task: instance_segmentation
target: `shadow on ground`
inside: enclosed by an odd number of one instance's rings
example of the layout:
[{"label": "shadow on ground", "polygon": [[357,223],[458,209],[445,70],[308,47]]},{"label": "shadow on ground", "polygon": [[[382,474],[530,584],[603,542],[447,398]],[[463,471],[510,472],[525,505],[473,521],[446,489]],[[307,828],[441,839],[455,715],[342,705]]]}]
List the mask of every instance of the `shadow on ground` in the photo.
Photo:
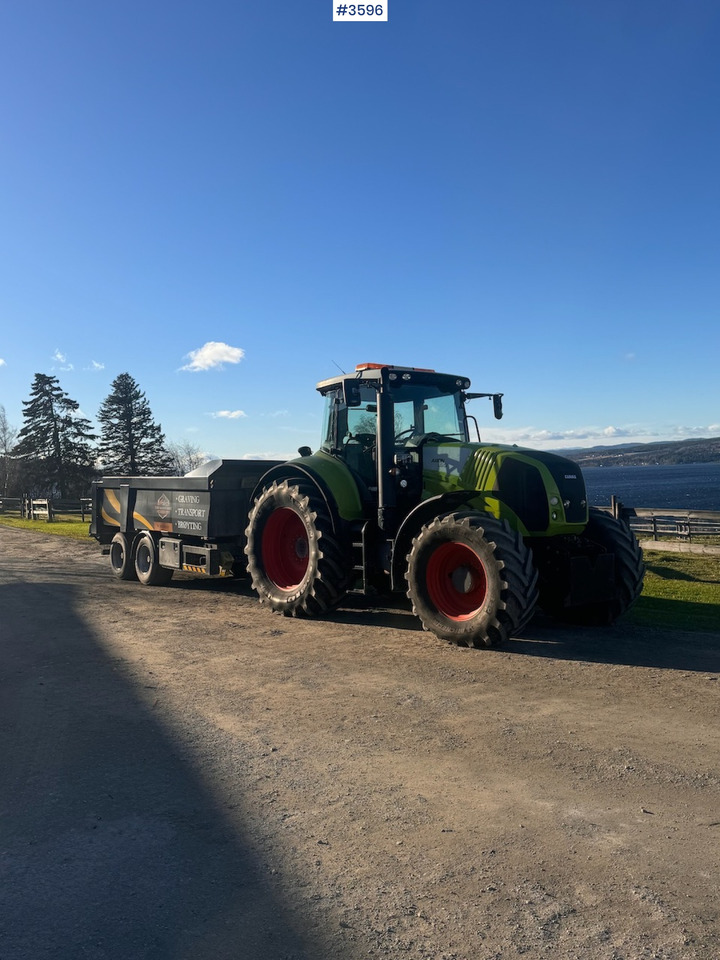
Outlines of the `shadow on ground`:
[{"label": "shadow on ground", "polygon": [[[0,587],[0,748],[3,752],[0,785],[0,949],[1,960],[120,960],[230,960],[291,960],[322,955],[322,949],[295,926],[265,879],[264,867],[234,828],[181,745],[153,714],[151,693],[147,705],[118,664],[109,659],[89,629],[74,613],[74,587],[57,583],[15,584]],[[242,795],[243,768],[238,764],[236,793]]]},{"label": "shadow on ground", "polygon": [[[642,598],[631,612],[609,627],[580,627],[556,621],[539,611],[523,632],[523,637],[511,640],[501,649],[515,655],[551,658],[570,661],[591,662],[707,672],[720,672],[720,628],[713,628],[718,608],[701,604],[685,604],[681,601]],[[369,598],[349,597],[331,619],[366,627],[388,628],[422,632],[421,624],[413,615],[408,601],[403,598],[382,599],[383,607],[375,606]],[[685,619],[692,629],[666,629],[663,623],[683,621],[683,607],[688,607]],[[482,656],[484,651],[479,649],[476,656]]]},{"label": "shadow on ground", "polygon": [[520,655],[550,657],[555,659],[702,672],[720,672],[720,633],[691,632],[648,627],[635,622],[633,610],[625,618],[608,627],[576,627],[555,622],[539,613],[526,629],[523,637],[512,641],[505,648],[508,652]]},{"label": "shadow on ground", "polygon": [[[539,611],[525,630],[523,637],[511,641],[502,649],[514,654],[537,657],[551,657],[561,660],[642,666],[705,672],[720,672],[720,626],[717,606],[643,596],[628,614],[609,627],[580,627],[555,621]],[[344,599],[340,608],[327,615],[327,621],[364,627],[408,631],[422,634],[422,627],[412,612],[410,601],[402,594],[369,596],[351,593]],[[172,581],[171,588],[187,590],[232,593],[257,601],[248,579],[214,580],[179,578]],[[667,624],[682,624],[681,628],[669,628]]]}]

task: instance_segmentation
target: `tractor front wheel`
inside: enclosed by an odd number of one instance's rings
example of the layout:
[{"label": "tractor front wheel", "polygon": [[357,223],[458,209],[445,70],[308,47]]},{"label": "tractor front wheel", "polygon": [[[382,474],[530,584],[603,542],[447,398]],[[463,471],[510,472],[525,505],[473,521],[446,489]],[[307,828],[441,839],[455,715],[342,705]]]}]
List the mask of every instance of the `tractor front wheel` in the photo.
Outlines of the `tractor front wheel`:
[{"label": "tractor front wheel", "polygon": [[271,484],[260,493],[250,513],[246,536],[247,565],[253,588],[262,602],[268,603],[273,610],[287,616],[310,617],[321,615],[336,606],[346,594],[350,577],[347,556],[334,532],[332,519],[326,504],[312,484],[302,480],[287,480]]},{"label": "tractor front wheel", "polygon": [[537,575],[530,552],[519,535],[505,522],[475,511],[462,511],[441,516],[424,526],[413,541],[408,560],[408,596],[424,628],[441,638],[469,647],[488,647],[517,635],[531,618],[537,601]]}]

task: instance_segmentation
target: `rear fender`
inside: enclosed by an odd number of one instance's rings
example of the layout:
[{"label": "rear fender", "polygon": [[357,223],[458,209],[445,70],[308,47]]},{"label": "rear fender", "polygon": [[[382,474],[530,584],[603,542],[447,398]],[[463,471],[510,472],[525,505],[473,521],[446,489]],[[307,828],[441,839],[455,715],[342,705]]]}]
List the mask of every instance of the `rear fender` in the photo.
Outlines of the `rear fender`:
[{"label": "rear fender", "polygon": [[339,533],[344,521],[350,522],[362,517],[362,507],[356,483],[347,467],[339,461],[332,461],[330,467],[322,461],[329,458],[314,456],[291,461],[274,467],[262,476],[252,492],[250,500],[251,505],[263,489],[274,482],[290,481],[302,478],[311,482],[325,502],[332,521],[334,533]]}]

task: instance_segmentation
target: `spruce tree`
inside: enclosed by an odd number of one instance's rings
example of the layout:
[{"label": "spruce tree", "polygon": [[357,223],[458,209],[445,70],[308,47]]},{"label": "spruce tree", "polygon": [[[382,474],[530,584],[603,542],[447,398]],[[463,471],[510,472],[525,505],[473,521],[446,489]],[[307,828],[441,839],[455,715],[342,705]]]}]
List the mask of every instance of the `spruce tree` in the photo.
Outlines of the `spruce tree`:
[{"label": "spruce tree", "polygon": [[134,379],[126,372],[116,377],[111,386],[112,391],[103,402],[98,415],[98,420],[101,425],[100,456],[104,465],[117,475],[167,475],[171,470],[171,461],[166,450],[165,438],[160,426],[155,423],[146,397]]},{"label": "spruce tree", "polygon": [[13,451],[13,455],[22,459],[26,475],[33,478],[35,487],[49,496],[58,495],[63,498],[84,494],[94,473],[94,451],[92,442],[96,437],[88,420],[76,415],[80,405],[62,390],[56,377],[37,373],[34,378],[29,401],[23,401],[24,425],[18,435],[18,442]]}]

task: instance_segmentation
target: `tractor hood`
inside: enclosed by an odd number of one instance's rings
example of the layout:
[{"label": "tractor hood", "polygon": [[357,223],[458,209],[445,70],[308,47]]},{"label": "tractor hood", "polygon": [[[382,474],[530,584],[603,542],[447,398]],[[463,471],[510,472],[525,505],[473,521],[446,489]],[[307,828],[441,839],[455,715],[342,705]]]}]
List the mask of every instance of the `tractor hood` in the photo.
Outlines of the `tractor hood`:
[{"label": "tractor hood", "polygon": [[485,505],[501,518],[517,518],[521,530],[527,535],[556,535],[560,533],[579,533],[588,521],[588,506],[584,479],[577,463],[558,455],[509,445],[446,442],[434,444],[429,443],[422,445],[423,484],[426,497],[454,490],[473,491],[482,496]]}]

